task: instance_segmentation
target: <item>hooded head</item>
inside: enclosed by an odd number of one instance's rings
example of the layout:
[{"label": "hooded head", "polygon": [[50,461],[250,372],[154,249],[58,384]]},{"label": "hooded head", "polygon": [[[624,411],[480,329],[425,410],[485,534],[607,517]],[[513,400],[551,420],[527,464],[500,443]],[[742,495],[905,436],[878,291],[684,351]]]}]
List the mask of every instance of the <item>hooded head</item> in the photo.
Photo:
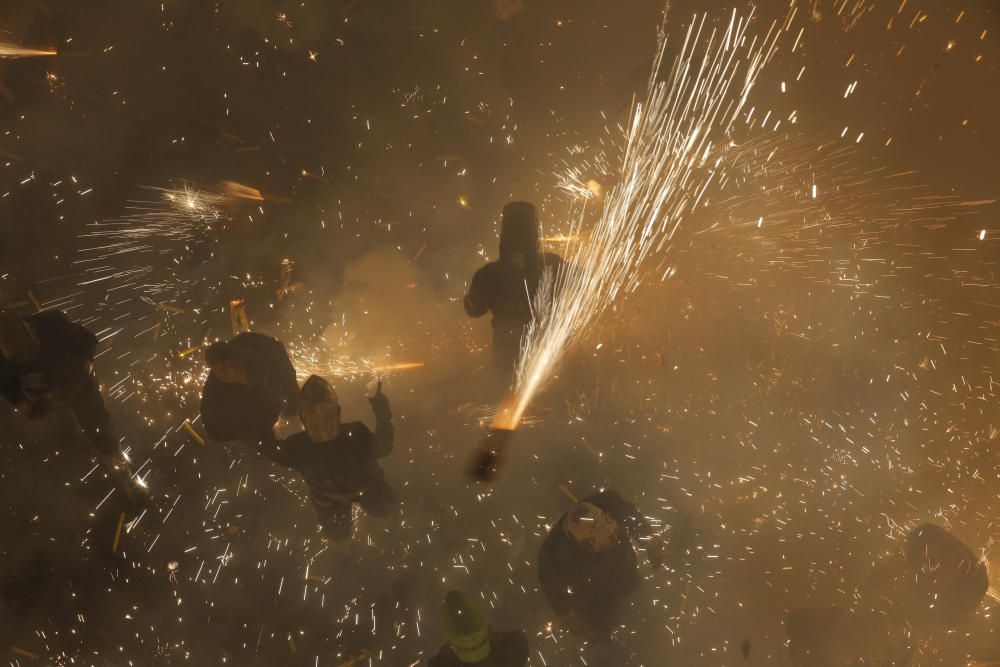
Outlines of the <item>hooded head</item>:
[{"label": "hooded head", "polygon": [[619,531],[618,523],[615,519],[595,505],[588,502],[580,502],[571,511],[567,513],[563,521],[563,527],[566,533],[576,542],[591,552],[600,552],[617,543]]},{"label": "hooded head", "polygon": [[0,313],[0,352],[6,359],[14,361],[26,361],[34,358],[40,346],[38,339],[33,329],[25,320],[13,313],[4,311]]},{"label": "hooded head", "polygon": [[533,204],[521,201],[509,202],[503,209],[500,238],[500,259],[514,264],[521,268],[536,261],[541,248],[539,225],[536,208]]},{"label": "hooded head", "polygon": [[336,439],[340,430],[340,415],[341,411],[337,394],[331,384],[321,377],[314,375],[308,378],[302,387],[299,397],[300,417],[311,442],[328,442]]},{"label": "hooded head", "polygon": [[458,591],[451,591],[447,595],[442,606],[442,614],[445,630],[448,636],[451,649],[461,662],[467,664],[474,664],[482,662],[490,655],[491,649],[488,621],[482,607],[473,597]]},{"label": "hooded head", "polygon": [[223,383],[252,385],[251,370],[252,365],[249,353],[240,346],[227,342],[221,341],[213,344],[205,352],[206,363],[215,377]]}]

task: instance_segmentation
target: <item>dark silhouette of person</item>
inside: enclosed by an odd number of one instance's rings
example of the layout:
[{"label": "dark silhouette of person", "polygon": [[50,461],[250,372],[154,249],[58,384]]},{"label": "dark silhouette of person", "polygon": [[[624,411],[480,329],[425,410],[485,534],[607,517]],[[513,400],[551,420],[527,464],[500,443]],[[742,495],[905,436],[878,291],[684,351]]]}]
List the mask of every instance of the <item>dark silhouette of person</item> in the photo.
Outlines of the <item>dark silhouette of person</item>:
[{"label": "dark silhouette of person", "polygon": [[505,371],[513,368],[519,359],[523,335],[532,317],[532,302],[546,269],[556,270],[563,262],[557,254],[542,252],[539,223],[535,206],[527,202],[514,201],[503,208],[498,260],[486,264],[474,274],[464,301],[465,312],[471,317],[479,317],[492,312],[493,348],[497,366]]}]

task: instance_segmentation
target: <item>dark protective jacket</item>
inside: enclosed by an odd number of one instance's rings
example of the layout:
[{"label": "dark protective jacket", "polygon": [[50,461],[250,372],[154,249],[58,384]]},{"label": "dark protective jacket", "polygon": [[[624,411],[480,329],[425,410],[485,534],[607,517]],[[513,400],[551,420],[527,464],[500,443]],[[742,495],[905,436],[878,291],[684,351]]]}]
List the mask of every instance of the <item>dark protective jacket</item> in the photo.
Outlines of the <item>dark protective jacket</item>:
[{"label": "dark protective jacket", "polygon": [[536,292],[544,270],[550,268],[556,271],[562,262],[560,256],[550,253],[539,253],[534,261],[530,261],[524,270],[519,270],[501,253],[500,259],[485,265],[474,274],[464,304],[466,312],[470,317],[480,317],[488,312],[492,312],[493,344],[499,357],[514,360],[518,355],[522,336],[532,317],[531,298]]},{"label": "dark protective jacket", "polygon": [[436,655],[428,661],[428,667],[467,667],[471,664],[480,667],[522,667],[527,664],[529,649],[527,638],[522,631],[496,632],[490,631],[491,650],[490,655],[484,660],[477,663],[464,663],[460,661],[448,644],[444,645]]},{"label": "dark protective jacket", "polygon": [[229,343],[251,351],[253,361],[249,372],[250,386],[221,381],[210,373],[203,390],[201,405],[202,420],[209,437],[218,441],[227,441],[245,438],[266,438],[270,436],[285,404],[293,406],[297,404],[299,390],[295,371],[283,344],[270,336],[254,332],[246,332],[234,337]]},{"label": "dark protective jacket", "polygon": [[116,440],[110,432],[110,422],[93,368],[93,362],[98,343],[96,336],[80,324],[74,323],[62,311],[44,311],[23,318],[32,328],[39,343],[39,350],[33,359],[25,361],[11,361],[0,355],[0,394],[12,404],[31,403],[42,412],[52,403],[64,404],[72,410],[79,424],[99,455],[103,457],[110,457],[120,453]]},{"label": "dark protective jacket", "polygon": [[648,524],[635,507],[613,491],[602,491],[581,499],[605,511],[619,523],[621,530],[618,542],[602,551],[594,553],[577,543],[562,528],[566,513],[553,525],[540,550],[538,562],[538,573],[542,591],[554,612],[560,617],[576,610],[588,618],[612,613],[614,608],[639,585],[639,579],[637,555],[631,541],[649,533]]},{"label": "dark protective jacket", "polygon": [[909,569],[903,578],[905,584],[900,592],[900,603],[911,623],[945,629],[953,627],[964,618],[973,614],[987,594],[990,584],[986,566],[969,547],[942,527],[928,523],[915,528],[907,537],[905,556]]},{"label": "dark protective jacket", "polygon": [[83,385],[91,370],[89,366],[93,361],[98,342],[96,336],[81,325],[74,323],[61,311],[46,311],[23,318],[33,329],[40,345],[38,352],[34,358],[28,361],[18,362],[3,359],[0,380],[3,396],[13,404],[40,399],[53,398],[68,400]]},{"label": "dark protective jacket", "polygon": [[383,474],[378,460],[390,454],[393,448],[394,430],[391,421],[380,420],[373,434],[361,421],[343,424],[337,438],[331,442],[319,443],[311,441],[306,431],[296,434],[282,442],[266,442],[263,446],[262,453],[279,465],[298,471],[303,477],[317,506],[322,507],[349,502],[352,497],[358,496]]}]

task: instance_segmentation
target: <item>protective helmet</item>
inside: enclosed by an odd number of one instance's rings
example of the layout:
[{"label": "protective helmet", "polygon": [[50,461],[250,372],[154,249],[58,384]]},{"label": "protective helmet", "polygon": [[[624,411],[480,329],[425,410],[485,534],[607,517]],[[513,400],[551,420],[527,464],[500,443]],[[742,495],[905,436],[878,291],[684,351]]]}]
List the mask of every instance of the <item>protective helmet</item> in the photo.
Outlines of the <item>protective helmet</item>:
[{"label": "protective helmet", "polygon": [[540,232],[536,208],[532,203],[520,201],[513,201],[504,206],[502,213],[500,240],[500,251],[502,256],[511,252],[538,253],[540,246]]},{"label": "protective helmet", "polygon": [[445,629],[452,650],[461,663],[472,664],[481,662],[489,656],[491,651],[488,622],[482,606],[473,597],[458,591],[451,591],[447,595],[442,606],[442,615]]},{"label": "protective helmet", "polygon": [[619,526],[615,519],[595,505],[585,501],[577,504],[571,511],[567,513],[563,523],[564,530],[575,541],[590,550],[596,552],[602,551],[616,543],[618,539]]},{"label": "protective helmet", "polygon": [[22,361],[34,358],[38,351],[40,344],[32,327],[25,320],[11,312],[5,311],[0,313],[0,353],[9,360],[17,360]]},{"label": "protective helmet", "polygon": [[340,408],[338,396],[332,385],[321,377],[314,375],[308,378],[302,387],[299,395],[300,417],[310,439],[314,442],[328,442],[336,439],[340,429]]},{"label": "protective helmet", "polygon": [[259,373],[254,373],[255,366],[252,353],[243,346],[234,342],[217,341],[210,346],[205,353],[206,363],[216,378],[223,382],[241,384],[252,386],[260,382]]},{"label": "protective helmet", "polygon": [[945,529],[934,524],[926,523],[915,528],[907,537],[904,551],[908,569],[903,581],[905,585],[899,600],[909,611],[908,619],[913,623],[925,623],[940,628],[950,628],[977,609],[988,591],[990,583],[986,566],[971,548]]}]

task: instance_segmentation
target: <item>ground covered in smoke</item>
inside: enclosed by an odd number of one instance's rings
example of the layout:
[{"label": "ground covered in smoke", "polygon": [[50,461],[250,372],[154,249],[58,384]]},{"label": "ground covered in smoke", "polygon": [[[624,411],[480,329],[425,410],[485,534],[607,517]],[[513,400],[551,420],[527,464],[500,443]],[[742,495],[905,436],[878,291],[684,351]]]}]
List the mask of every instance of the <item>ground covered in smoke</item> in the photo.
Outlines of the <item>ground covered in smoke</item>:
[{"label": "ground covered in smoke", "polygon": [[[630,101],[647,81],[662,3],[514,2],[57,2],[0,8],[0,41],[57,48],[59,56],[1,60],[0,288],[10,309],[62,308],[103,338],[97,369],[128,454],[158,501],[114,536],[118,511],[68,417],[35,425],[3,412],[4,587],[19,604],[4,609],[4,658],[15,664],[420,664],[444,641],[437,606],[450,588],[483,593],[498,628],[524,628],[532,643],[531,665],[599,664],[599,650],[559,626],[537,588],[535,556],[546,529],[569,505],[560,485],[579,496],[604,487],[617,489],[658,522],[672,544],[669,570],[649,568],[620,638],[636,665],[789,665],[782,619],[795,606],[850,603],[880,557],[896,550],[907,529],[926,520],[947,526],[983,556],[999,562],[994,357],[997,353],[996,211],[997,13],[983,2],[804,2],[753,96],[745,121],[771,130],[746,146],[701,213],[692,214],[636,294],[586,335],[533,408],[498,482],[487,486],[469,483],[464,468],[506,384],[490,369],[487,323],[466,321],[459,302],[474,268],[495,255],[495,225],[501,205],[513,196],[538,201],[550,239],[564,233],[582,194],[566,183],[595,181],[583,216],[594,216],[611,187]],[[334,379],[348,417],[371,422],[366,395],[383,372],[396,419],[397,449],[383,466],[402,503],[400,515],[384,523],[362,516],[349,549],[323,542],[303,482],[244,447],[199,443],[197,411],[204,342],[231,333],[229,301],[243,297],[255,328],[287,340],[301,373],[320,372]],[[920,664],[961,666],[1000,659],[995,587],[973,619],[921,647]],[[666,22],[670,40],[679,40],[696,10],[721,26],[731,11],[675,1]],[[789,10],[777,1],[757,8],[761,27]],[[222,184],[239,182],[257,191],[246,200]],[[295,262],[292,277],[281,294],[285,258]]]}]

